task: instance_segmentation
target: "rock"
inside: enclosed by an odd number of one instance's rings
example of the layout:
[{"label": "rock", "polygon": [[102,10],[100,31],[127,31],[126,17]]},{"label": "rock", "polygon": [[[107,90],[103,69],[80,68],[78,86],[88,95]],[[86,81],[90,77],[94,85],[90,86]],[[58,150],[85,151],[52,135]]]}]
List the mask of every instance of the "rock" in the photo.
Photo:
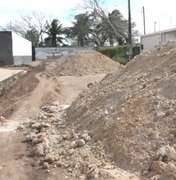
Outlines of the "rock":
[{"label": "rock", "polygon": [[176,178],[176,167],[174,163],[173,162],[169,162],[166,167],[164,171],[165,174],[174,178],[175,180]]},{"label": "rock", "polygon": [[39,144],[35,147],[38,149],[37,152],[42,155],[43,155],[49,152],[50,147],[49,146],[49,140],[48,139],[44,139],[42,143]]},{"label": "rock", "polygon": [[87,86],[87,88],[92,88],[93,87],[93,83],[88,83]]},{"label": "rock", "polygon": [[44,162],[43,165],[44,170],[45,169],[49,169],[49,165],[48,162]]},{"label": "rock", "polygon": [[84,140],[83,139],[79,139],[75,141],[77,142],[76,143],[78,147],[81,147],[85,145],[86,144]]},{"label": "rock", "polygon": [[107,109],[105,109],[104,112],[104,113],[106,117],[109,113]]},{"label": "rock", "polygon": [[91,139],[91,138],[87,133],[83,133],[81,136],[82,139],[86,142],[90,141]]},{"label": "rock", "polygon": [[27,134],[25,138],[25,141],[28,142],[32,141],[36,136],[36,134],[32,132],[28,134]]},{"label": "rock", "polygon": [[76,148],[77,146],[77,145],[76,141],[72,141],[70,144],[70,148]]},{"label": "rock", "polygon": [[36,156],[43,156],[44,154],[44,149],[42,145],[40,144],[38,145],[37,145],[34,152]]},{"label": "rock", "polygon": [[32,143],[37,144],[40,142],[38,138],[36,136],[34,139],[33,137]]},{"label": "rock", "polygon": [[156,175],[150,178],[152,180],[160,180],[160,175]]},{"label": "rock", "polygon": [[69,149],[68,151],[68,155],[72,155],[75,151],[74,149]]},{"label": "rock", "polygon": [[99,175],[99,171],[97,167],[96,169],[91,169],[87,172],[86,176],[87,180],[94,180],[98,179]]},{"label": "rock", "polygon": [[25,126],[23,125],[19,125],[17,129],[19,131],[23,131],[25,128]]},{"label": "rock", "polygon": [[51,103],[51,105],[59,107],[58,106],[60,105],[59,101],[55,101]]},{"label": "rock", "polygon": [[53,163],[55,160],[56,159],[54,155],[52,154],[46,154],[44,161],[51,163]]},{"label": "rock", "polygon": [[157,118],[160,119],[165,117],[166,115],[167,114],[162,111],[158,111],[156,114]]},{"label": "rock", "polygon": [[165,161],[172,161],[172,160],[176,161],[176,150],[174,149],[175,148],[168,145],[161,147],[157,152],[157,158],[158,156],[159,160],[163,160],[163,158],[167,160]]},{"label": "rock", "polygon": [[45,171],[48,173],[52,172],[48,169]]}]

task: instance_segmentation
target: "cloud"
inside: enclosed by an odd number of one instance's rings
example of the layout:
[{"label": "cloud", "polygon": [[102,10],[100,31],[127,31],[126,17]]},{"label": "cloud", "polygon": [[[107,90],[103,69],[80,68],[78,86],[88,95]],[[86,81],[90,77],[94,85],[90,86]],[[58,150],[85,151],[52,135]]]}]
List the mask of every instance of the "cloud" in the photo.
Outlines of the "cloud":
[{"label": "cloud", "polygon": [[[49,0],[51,1],[43,0],[6,0],[1,2],[0,11],[0,25],[5,24],[16,19],[18,19],[19,15],[28,13],[32,11],[37,11],[45,13],[45,14],[54,18],[58,18],[62,22],[67,25],[71,21],[73,17],[78,11],[73,11],[73,9],[77,4],[82,2],[84,0]],[[162,0],[131,0],[131,13],[133,21],[137,23],[136,30],[137,28],[142,35],[143,33],[143,20],[142,7],[145,6],[146,27],[147,33],[154,32],[154,23],[156,20],[156,30],[162,30],[176,27],[176,12],[175,14],[176,1],[174,0],[160,1]],[[120,0],[116,1],[112,0],[104,0],[104,8],[108,10],[112,10],[116,8],[119,9],[126,19],[128,17],[128,0]]]},{"label": "cloud", "polygon": [[29,13],[35,11],[42,12],[48,16],[53,16],[51,17],[59,18],[62,22],[62,18],[63,20],[68,19],[72,16],[73,12],[74,11],[72,11],[75,6],[83,0],[73,0],[75,1],[67,0],[49,0],[51,1],[41,0],[6,0],[1,2],[0,11],[0,22],[1,24],[5,24],[10,21],[12,21],[17,18],[21,15]]}]

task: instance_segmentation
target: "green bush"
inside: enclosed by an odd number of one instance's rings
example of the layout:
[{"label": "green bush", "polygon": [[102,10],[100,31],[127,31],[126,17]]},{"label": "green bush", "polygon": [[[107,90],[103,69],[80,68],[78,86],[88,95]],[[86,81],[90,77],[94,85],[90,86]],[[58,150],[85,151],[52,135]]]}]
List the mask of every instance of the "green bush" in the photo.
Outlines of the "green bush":
[{"label": "green bush", "polygon": [[127,57],[129,56],[121,56],[117,55],[112,58],[112,59],[117,62],[119,62],[119,63],[124,65],[127,64],[129,58]]},{"label": "green bush", "polygon": [[21,80],[22,76],[20,74],[16,74],[11,77],[13,81],[16,81]]},{"label": "green bush", "polygon": [[[129,51],[129,46],[127,45],[122,45],[124,46],[111,47],[105,48],[98,50],[98,51],[112,59],[120,63],[125,64],[128,62],[128,58],[127,51]],[[134,46],[133,48],[132,46],[133,54],[133,58],[136,54],[137,56],[140,52],[140,48],[138,46]]]}]

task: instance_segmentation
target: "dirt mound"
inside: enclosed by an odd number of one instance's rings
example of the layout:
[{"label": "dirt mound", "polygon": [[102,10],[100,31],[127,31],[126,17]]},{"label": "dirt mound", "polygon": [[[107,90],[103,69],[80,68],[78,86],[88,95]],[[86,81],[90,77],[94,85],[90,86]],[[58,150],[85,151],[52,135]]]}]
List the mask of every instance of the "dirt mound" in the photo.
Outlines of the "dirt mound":
[{"label": "dirt mound", "polygon": [[62,118],[68,105],[62,105],[56,101],[41,108],[40,112],[28,122],[22,123],[18,128],[20,131],[28,129],[30,131],[25,134],[25,141],[32,145],[30,151],[35,160],[35,166],[39,167],[51,174],[58,168],[62,168],[66,170],[71,177],[68,179],[82,179],[91,180],[95,179],[100,180],[117,180],[125,180],[129,179],[134,180],[140,179],[135,176],[137,175],[118,169],[105,154],[102,142],[91,143],[91,136],[89,136],[89,131],[85,130],[78,133],[76,133],[74,128],[67,125],[64,119]]},{"label": "dirt mound", "polygon": [[67,121],[77,127],[77,131],[87,129],[95,142],[100,141],[104,144],[106,151],[110,153],[112,157],[121,168],[136,171],[142,171],[146,176],[151,177],[157,175],[158,179],[161,176],[167,179],[167,178],[174,179],[176,171],[176,159],[174,155],[175,153],[176,143],[175,139],[176,133],[175,124],[176,126],[176,74],[176,45],[172,43],[163,46],[159,46],[148,52],[143,53],[132,60],[126,67],[115,73],[107,75],[98,85],[94,86],[80,94],[67,111]]},{"label": "dirt mound", "polygon": [[118,69],[119,69],[120,65],[119,63],[115,62],[111,59],[105,56],[98,52],[90,51],[92,52],[80,52],[72,55],[68,57],[64,63],[58,66],[55,70],[55,74],[59,76],[67,76],[65,75],[72,76],[77,76],[93,74],[109,73]]},{"label": "dirt mound", "polygon": [[34,67],[30,66],[26,67],[27,73],[21,78],[12,84],[11,84],[7,87],[0,93],[0,114],[6,117],[10,116],[17,108],[18,100],[19,102],[20,98],[25,96],[26,95],[27,95],[33,91],[39,82],[35,76],[38,73],[45,70],[45,64],[41,64],[38,66]]}]

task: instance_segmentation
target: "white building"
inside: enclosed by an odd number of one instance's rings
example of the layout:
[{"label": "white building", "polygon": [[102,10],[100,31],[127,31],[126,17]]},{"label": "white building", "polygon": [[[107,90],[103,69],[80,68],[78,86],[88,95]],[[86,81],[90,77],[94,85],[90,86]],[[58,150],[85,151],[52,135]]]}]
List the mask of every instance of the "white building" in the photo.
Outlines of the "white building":
[{"label": "white building", "polygon": [[19,36],[13,32],[9,31],[0,31],[0,61],[2,64],[13,65],[18,65],[27,63],[31,61],[32,61],[32,43],[24,38],[23,38]]},{"label": "white building", "polygon": [[157,32],[144,35],[141,36],[141,50],[144,51],[148,50],[152,48],[156,45],[162,44],[166,43],[170,41],[176,41],[176,28],[172,29],[171,29]]}]

